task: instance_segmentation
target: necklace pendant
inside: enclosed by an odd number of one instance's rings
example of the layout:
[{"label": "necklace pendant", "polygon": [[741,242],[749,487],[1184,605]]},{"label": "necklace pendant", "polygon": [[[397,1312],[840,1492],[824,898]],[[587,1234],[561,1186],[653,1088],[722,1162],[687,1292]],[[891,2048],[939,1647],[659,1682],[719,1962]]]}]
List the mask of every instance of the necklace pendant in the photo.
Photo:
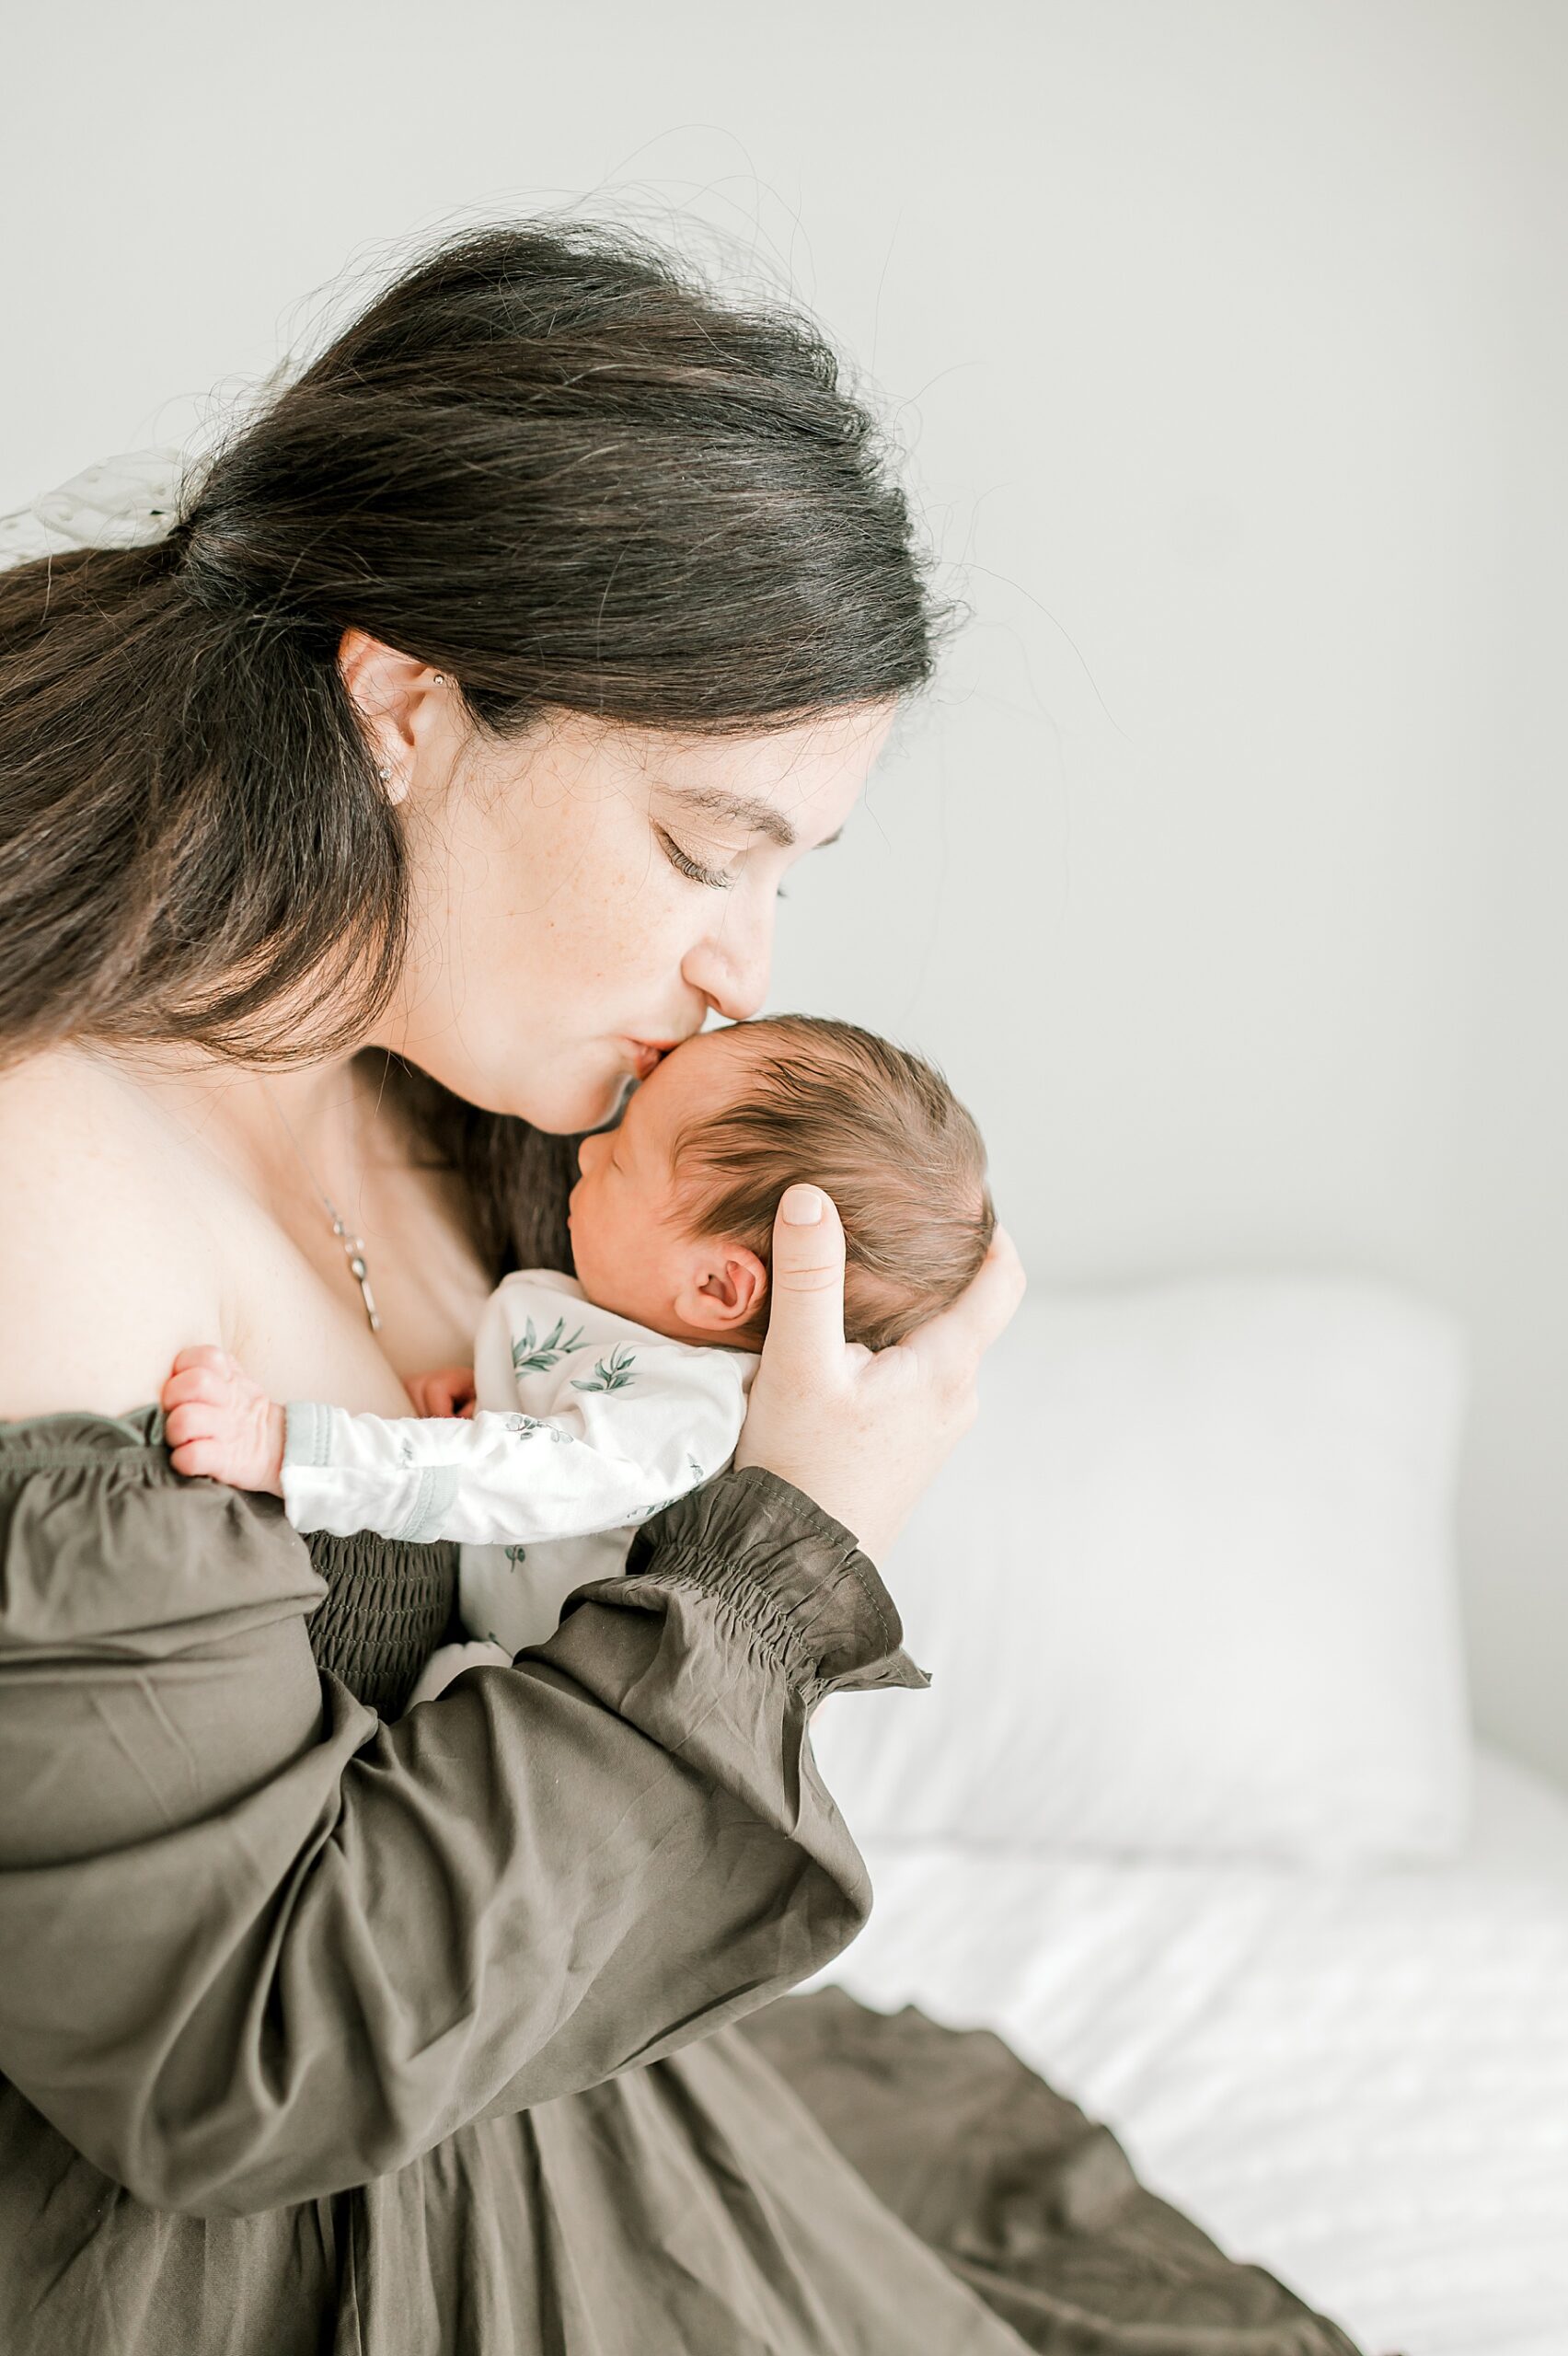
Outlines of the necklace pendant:
[{"label": "necklace pendant", "polygon": [[267,1091],[295,1154],[329,1219],[332,1232],[342,1247],[352,1276],[359,1287],[371,1332],[378,1334],[382,1324],[370,1286],[363,1238],[351,1235],[337,1208],[315,1175],[282,1109]]},{"label": "necklace pendant", "polygon": [[350,1270],[359,1286],[370,1327],[373,1333],[380,1332],[380,1320],[369,1281],[363,1239],[357,1237],[351,1239],[345,1233],[342,1239]]},{"label": "necklace pendant", "polygon": [[369,1281],[367,1264],[364,1255],[365,1246],[363,1237],[352,1236],[339,1215],[332,1215],[332,1231],[341,1244],[352,1275],[359,1287],[370,1328],[373,1333],[380,1333],[381,1322]]}]

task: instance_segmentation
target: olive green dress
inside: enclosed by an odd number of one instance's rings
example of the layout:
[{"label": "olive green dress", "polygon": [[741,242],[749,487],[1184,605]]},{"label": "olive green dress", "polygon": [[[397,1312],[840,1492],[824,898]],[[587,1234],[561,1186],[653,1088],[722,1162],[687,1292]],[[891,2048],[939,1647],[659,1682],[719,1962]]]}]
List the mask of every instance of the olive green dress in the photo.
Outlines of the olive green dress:
[{"label": "olive green dress", "polygon": [[[759,2009],[840,1951],[866,1915],[867,1878],[805,1740],[816,1699],[841,1686],[917,1682],[887,1592],[843,1529],[768,1473],[727,1473],[640,1532],[626,1576],[584,1591],[549,1644],[397,1717],[421,1663],[450,1628],[455,1573],[450,1550],[297,1538],[274,1502],[174,1476],[151,1408],[119,1420],[80,1414],[0,1427],[0,2340],[5,2356],[964,2356],[1073,2348],[1321,2356],[1350,2344],[1256,2269],[1230,2268],[1190,2225],[1161,2240],[1131,2178],[1110,2193],[1097,2133],[1009,2057],[975,2073],[962,2041],[908,2014],[890,2023],[829,1995]],[[1037,2232],[1019,2249],[1019,2087],[1032,2089]],[[948,2120],[961,2085],[982,2090],[957,2177]],[[924,2119],[928,2159],[910,2173],[912,2123]]]}]

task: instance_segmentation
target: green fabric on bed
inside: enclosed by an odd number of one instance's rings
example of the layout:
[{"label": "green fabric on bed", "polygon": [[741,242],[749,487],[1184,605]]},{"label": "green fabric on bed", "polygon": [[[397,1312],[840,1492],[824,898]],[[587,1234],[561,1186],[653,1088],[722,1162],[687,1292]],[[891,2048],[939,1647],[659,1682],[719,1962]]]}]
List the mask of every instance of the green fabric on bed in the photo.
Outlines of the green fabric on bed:
[{"label": "green fabric on bed", "polygon": [[1232,2263],[1193,2223],[1141,2186],[1115,2137],[1041,2081],[990,2031],[946,2028],[911,2006],[882,2015],[833,1988],[779,2000],[745,2022],[740,2031],[773,2066],[874,2192],[1043,2356],[1356,2356],[1350,2340],[1261,2268]]}]

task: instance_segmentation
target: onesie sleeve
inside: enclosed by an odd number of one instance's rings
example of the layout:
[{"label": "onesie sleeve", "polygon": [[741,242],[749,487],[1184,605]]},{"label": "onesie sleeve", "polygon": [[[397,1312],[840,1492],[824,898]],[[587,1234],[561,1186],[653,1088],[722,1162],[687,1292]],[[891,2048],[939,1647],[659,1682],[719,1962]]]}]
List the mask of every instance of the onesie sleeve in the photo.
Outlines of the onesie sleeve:
[{"label": "onesie sleeve", "polygon": [[745,1415],[744,1370],[755,1363],[750,1357],[640,1336],[637,1344],[579,1351],[533,1383],[532,1413],[481,1408],[469,1419],[386,1419],[315,1403],[289,1404],[282,1484],[288,1518],[301,1531],[375,1531],[393,1541],[506,1545],[579,1537],[642,1521],[725,1465],[734,1449]]},{"label": "onesie sleeve", "polygon": [[666,2053],[783,1992],[836,1955],[865,1919],[867,1877],[812,1759],[806,1721],[820,1696],[846,1684],[917,1683],[886,1590],[847,1533],[787,1484],[755,1469],[725,1473],[640,1531],[625,1576],[582,1591],[548,1646],[467,1677],[396,1724],[384,1724],[312,1662],[306,1623],[324,1590],[276,1502],[178,1477],[131,1425],[82,1416],[13,1427],[0,1460],[0,2070],[90,2160],[154,2207],[229,2214],[311,2200],[402,2166],[470,2120],[545,2102]]}]

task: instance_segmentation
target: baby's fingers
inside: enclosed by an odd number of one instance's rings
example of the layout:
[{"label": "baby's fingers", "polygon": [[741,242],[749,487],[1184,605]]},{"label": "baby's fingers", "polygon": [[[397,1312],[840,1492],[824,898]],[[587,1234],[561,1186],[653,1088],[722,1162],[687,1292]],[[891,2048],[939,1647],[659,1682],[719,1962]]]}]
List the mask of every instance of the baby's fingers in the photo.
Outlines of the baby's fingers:
[{"label": "baby's fingers", "polygon": [[173,1373],[177,1375],[200,1368],[231,1377],[239,1371],[238,1363],[231,1355],[213,1345],[198,1345],[179,1351],[173,1362]]},{"label": "baby's fingers", "polygon": [[174,1472],[187,1478],[207,1477],[221,1481],[226,1478],[225,1452],[222,1443],[210,1438],[192,1438],[179,1445],[171,1446],[170,1460]]},{"label": "baby's fingers", "polygon": [[173,1449],[193,1441],[216,1439],[225,1418],[208,1403],[200,1401],[176,1406],[166,1415],[165,1439]]},{"label": "baby's fingers", "polygon": [[203,1365],[173,1374],[165,1384],[160,1397],[167,1412],[186,1404],[200,1403],[214,1406],[230,1403],[234,1396],[234,1384],[228,1374],[213,1371]]}]

